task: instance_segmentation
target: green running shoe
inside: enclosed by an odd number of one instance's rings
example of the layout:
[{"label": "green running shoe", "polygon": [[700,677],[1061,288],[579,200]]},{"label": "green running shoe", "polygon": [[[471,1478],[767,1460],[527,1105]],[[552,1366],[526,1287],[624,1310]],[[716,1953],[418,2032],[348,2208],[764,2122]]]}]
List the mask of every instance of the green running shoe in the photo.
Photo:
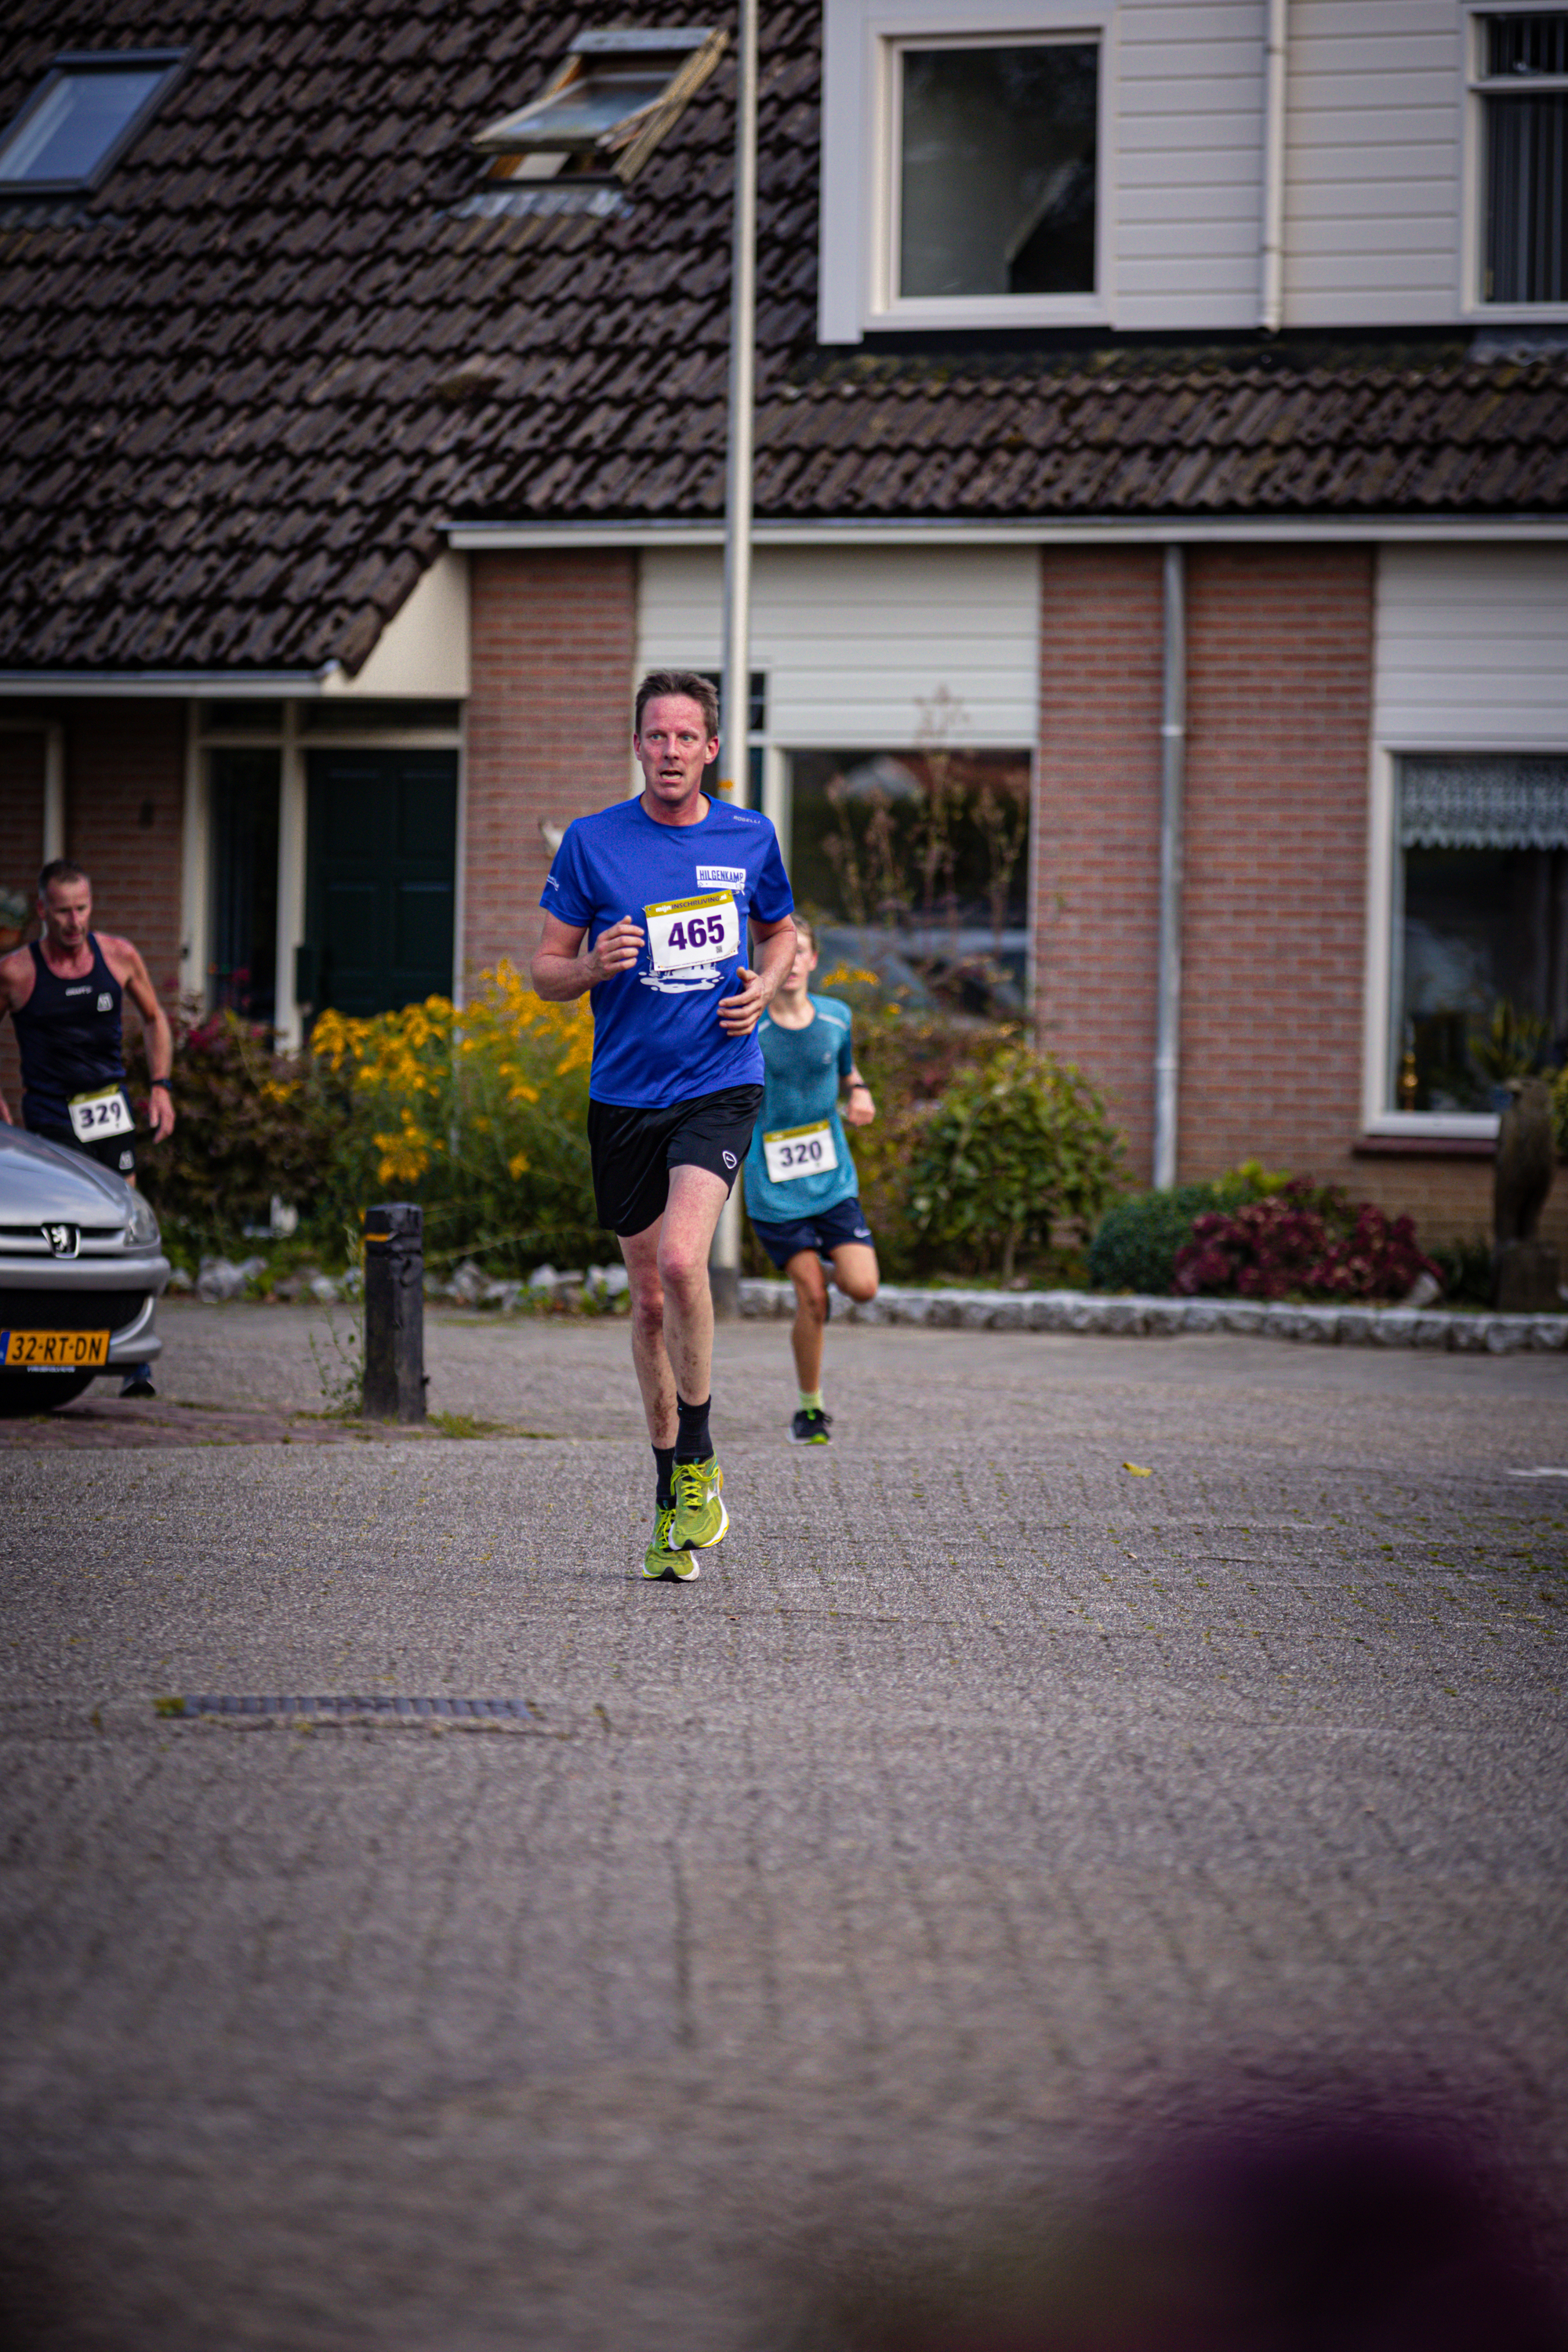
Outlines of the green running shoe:
[{"label": "green running shoe", "polygon": [[674,1466],[676,1505],[669,1543],[675,1550],[700,1550],[720,1543],[729,1526],[728,1513],[721,1498],[722,1472],[715,1455],[703,1462],[677,1462]]},{"label": "green running shoe", "polygon": [[686,1580],[700,1573],[695,1556],[687,1550],[673,1549],[671,1539],[676,1507],[660,1505],[656,1507],[656,1523],[653,1539],[647,1549],[642,1574],[648,1581],[670,1579]]}]

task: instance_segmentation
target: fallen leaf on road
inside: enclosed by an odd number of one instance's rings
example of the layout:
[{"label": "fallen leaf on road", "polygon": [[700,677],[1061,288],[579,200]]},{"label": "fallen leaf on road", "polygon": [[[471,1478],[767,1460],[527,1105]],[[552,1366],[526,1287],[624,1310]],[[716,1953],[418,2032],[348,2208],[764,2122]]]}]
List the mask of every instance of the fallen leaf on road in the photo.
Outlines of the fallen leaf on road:
[{"label": "fallen leaf on road", "polygon": [[1128,1461],[1121,1465],[1125,1471],[1135,1476],[1142,1477],[1146,1477],[1153,1475],[1151,1469],[1139,1465]]}]

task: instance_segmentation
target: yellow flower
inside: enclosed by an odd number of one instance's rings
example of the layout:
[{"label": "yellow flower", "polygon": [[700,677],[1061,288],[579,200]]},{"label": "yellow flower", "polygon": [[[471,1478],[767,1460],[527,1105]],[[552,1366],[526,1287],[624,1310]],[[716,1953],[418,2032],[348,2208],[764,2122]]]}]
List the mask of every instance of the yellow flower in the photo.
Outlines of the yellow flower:
[{"label": "yellow flower", "polygon": [[514,1181],[529,1170],[531,1164],[526,1152],[519,1150],[508,1160],[508,1171]]}]

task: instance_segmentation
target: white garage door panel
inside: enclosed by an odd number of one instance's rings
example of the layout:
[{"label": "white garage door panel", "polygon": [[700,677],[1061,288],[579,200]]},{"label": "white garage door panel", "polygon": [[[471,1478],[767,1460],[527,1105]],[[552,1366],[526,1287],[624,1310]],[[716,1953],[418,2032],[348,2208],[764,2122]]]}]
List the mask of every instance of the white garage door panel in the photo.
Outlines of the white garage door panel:
[{"label": "white garage door panel", "polygon": [[[787,748],[910,747],[921,733],[920,702],[944,686],[963,702],[965,718],[953,738],[976,746],[1026,748],[1036,740],[1038,702],[1038,556],[1032,549],[759,550],[753,562],[752,666],[768,673],[770,739]],[[657,551],[645,552],[640,570],[639,640],[641,667],[720,664],[721,561],[708,551]]]},{"label": "white garage door panel", "polygon": [[1379,559],[1376,679],[1377,738],[1389,748],[1568,750],[1568,545],[1536,548],[1384,548]]}]

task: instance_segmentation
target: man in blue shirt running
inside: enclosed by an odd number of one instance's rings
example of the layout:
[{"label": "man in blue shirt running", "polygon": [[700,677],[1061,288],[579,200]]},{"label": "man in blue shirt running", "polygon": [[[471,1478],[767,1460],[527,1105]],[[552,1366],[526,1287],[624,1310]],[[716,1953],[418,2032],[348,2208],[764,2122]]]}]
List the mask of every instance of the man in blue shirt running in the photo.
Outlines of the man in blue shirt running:
[{"label": "man in blue shirt running", "polygon": [[[633,1355],[658,1469],[655,1528],[642,1571],[650,1580],[697,1577],[701,1551],[720,1542],[730,1524],[709,1425],[713,1325],[707,1263],[714,1230],[746,1152],[763,1089],[763,1060],[754,1030],[793,959],[792,897],[771,821],[702,795],[702,772],[719,755],[717,701],[709,680],[689,672],[653,672],[637,689],[633,749],[645,780],[643,793],[574,823],[562,839],[542,897],[545,923],[531,972],[538,994],[562,1003],[590,992],[595,1028],[588,1129],[598,1220],[618,1236],[630,1279]],[[742,961],[748,919],[760,952],[756,971]]]},{"label": "man in blue shirt running", "polygon": [[[834,998],[811,994],[808,983],[818,961],[812,925],[796,915],[797,951],[758,1033],[766,1073],[763,1104],[745,1165],[745,1199],[754,1229],[775,1265],[789,1274],[797,1297],[792,1340],[800,1391],[790,1435],[796,1444],[826,1444],[831,1431],[821,1391],[821,1370],[829,1302],[821,1260],[830,1256],[837,1287],[850,1299],[868,1302],[878,1293],[879,1271],[872,1237],[858,1196],[858,1177],[842,1125],[868,1126],[876,1116],[871,1092],[854,1063],[850,1008]],[[842,1120],[837,1098],[841,1081],[848,1087]]]}]

